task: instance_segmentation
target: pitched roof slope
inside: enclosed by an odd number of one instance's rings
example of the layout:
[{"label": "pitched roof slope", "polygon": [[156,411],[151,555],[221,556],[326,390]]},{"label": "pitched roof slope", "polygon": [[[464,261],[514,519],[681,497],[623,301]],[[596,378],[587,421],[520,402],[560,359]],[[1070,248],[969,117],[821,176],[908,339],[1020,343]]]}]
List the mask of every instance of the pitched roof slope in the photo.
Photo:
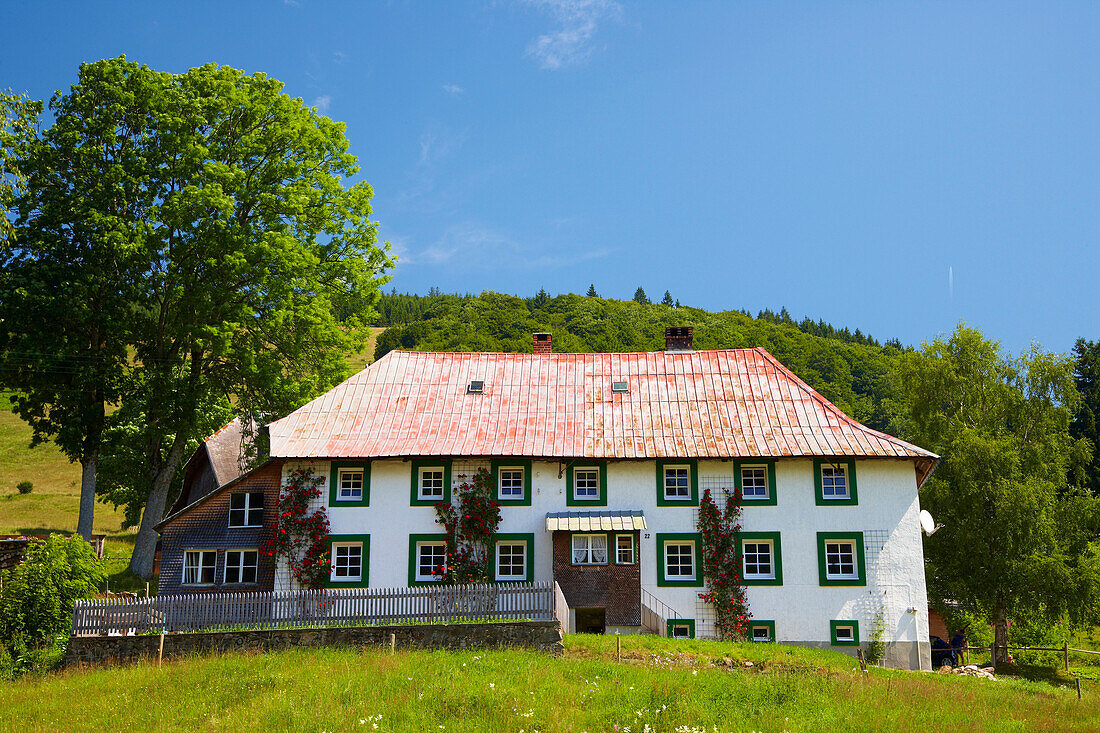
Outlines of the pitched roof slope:
[{"label": "pitched roof slope", "polygon": [[[936,455],[865,426],[848,417],[761,348],[688,352],[555,354],[394,352],[269,427],[272,457],[503,456],[578,458],[716,458],[810,456],[867,456],[917,459],[931,471]],[[470,380],[484,380],[484,394],[466,394]],[[629,381],[628,393],[612,393],[612,381]]]},{"label": "pitched roof slope", "polygon": [[245,472],[241,459],[245,438],[243,428],[239,418],[234,419],[210,436],[204,440],[204,444],[208,453],[212,469],[219,485],[223,485],[237,478]]}]

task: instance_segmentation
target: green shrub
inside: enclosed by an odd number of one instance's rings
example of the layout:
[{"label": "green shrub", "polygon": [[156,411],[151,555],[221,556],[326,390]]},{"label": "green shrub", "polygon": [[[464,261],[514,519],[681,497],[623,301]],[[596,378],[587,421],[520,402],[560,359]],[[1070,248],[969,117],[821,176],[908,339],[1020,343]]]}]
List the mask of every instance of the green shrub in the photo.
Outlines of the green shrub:
[{"label": "green shrub", "polygon": [[33,483],[29,481],[23,481],[17,484],[17,489],[20,494],[28,494],[32,492],[33,487]]},{"label": "green shrub", "polygon": [[886,646],[885,641],[886,626],[884,613],[884,609],[880,607],[875,615],[870,634],[865,655],[865,659],[868,664],[879,664],[884,659]]},{"label": "green shrub", "polygon": [[54,534],[45,540],[33,540],[28,546],[24,561],[14,569],[0,573],[0,645],[6,647],[8,664],[12,675],[48,668],[61,657],[71,627],[73,606],[76,599],[94,595],[104,580],[104,571],[91,546],[80,536],[67,537]]},{"label": "green shrub", "polygon": [[[1010,646],[1036,646],[1050,648],[1060,648],[1065,641],[1073,636],[1072,629],[1064,624],[1050,624],[1037,618],[1014,622],[1009,629]],[[1045,652],[1025,650],[1011,650],[1010,653],[1017,664],[1034,665],[1054,668],[1062,664],[1063,656],[1062,652]]]}]

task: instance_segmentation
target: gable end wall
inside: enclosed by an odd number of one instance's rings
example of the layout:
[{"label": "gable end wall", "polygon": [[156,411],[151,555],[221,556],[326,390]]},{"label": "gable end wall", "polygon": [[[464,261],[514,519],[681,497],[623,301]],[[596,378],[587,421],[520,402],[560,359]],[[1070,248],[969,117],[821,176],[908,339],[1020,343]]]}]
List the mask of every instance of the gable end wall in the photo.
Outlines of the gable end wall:
[{"label": "gable end wall", "polygon": [[[225,584],[225,551],[233,549],[259,549],[272,535],[281,482],[282,461],[273,460],[249,476],[172,521],[161,529],[161,560],[158,593],[163,595],[185,593],[201,593],[246,590],[268,591],[273,589],[275,569],[273,562],[261,554],[258,559],[257,584]],[[229,528],[228,523],[231,495],[237,492],[264,492],[264,519],[262,528]],[[189,549],[218,551],[214,586],[186,586],[182,584],[183,560],[184,552]]]}]

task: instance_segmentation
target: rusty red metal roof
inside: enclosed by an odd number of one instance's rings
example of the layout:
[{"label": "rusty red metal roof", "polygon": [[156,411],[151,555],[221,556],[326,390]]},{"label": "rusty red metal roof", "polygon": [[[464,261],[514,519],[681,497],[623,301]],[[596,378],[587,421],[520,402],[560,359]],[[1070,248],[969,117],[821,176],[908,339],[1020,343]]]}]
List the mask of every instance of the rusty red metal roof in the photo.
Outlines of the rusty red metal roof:
[{"label": "rusty red metal roof", "polygon": [[[482,456],[631,459],[828,456],[916,458],[930,473],[936,455],[856,422],[818,394],[762,348],[688,352],[553,354],[392,352],[338,386],[269,426],[272,457],[335,458],[347,457]],[[467,394],[468,384],[476,379],[484,382],[483,394]],[[612,392],[612,381],[628,381],[629,392]]]}]

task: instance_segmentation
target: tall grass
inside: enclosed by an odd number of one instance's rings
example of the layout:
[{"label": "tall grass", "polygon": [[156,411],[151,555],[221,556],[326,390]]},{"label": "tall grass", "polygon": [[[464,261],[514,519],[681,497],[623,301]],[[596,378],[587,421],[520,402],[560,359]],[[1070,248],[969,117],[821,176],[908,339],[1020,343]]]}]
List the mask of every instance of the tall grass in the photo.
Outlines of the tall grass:
[{"label": "tall grass", "polygon": [[227,654],[156,666],[66,672],[58,676],[0,684],[0,728],[20,731],[37,729],[92,730],[102,729],[339,731],[354,730],[425,731],[570,731],[715,729],[723,731],[1036,730],[1100,729],[1100,701],[1091,695],[1079,703],[1072,692],[1040,683],[1008,681],[991,682],[954,676],[873,670],[862,675],[851,658],[830,652],[771,645],[735,645],[701,641],[673,642],[655,637],[623,637],[623,660],[617,662],[613,637],[570,637],[561,659],[524,651],[452,652],[333,649],[297,650],[265,654]]}]

